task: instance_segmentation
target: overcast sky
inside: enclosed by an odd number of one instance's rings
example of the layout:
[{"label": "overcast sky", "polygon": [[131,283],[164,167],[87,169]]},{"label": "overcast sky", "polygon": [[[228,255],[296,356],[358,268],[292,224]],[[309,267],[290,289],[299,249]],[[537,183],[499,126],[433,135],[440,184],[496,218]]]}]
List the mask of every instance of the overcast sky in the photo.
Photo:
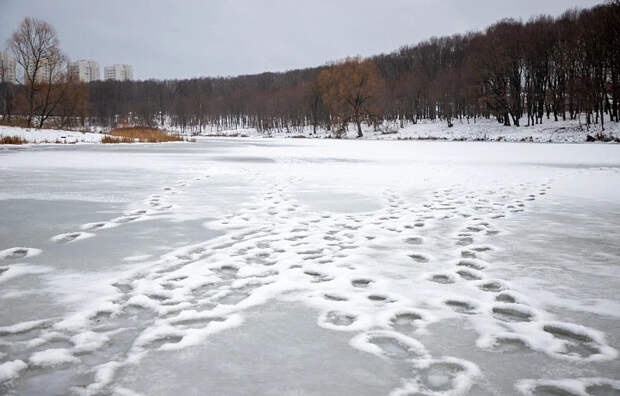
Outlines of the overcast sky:
[{"label": "overcast sky", "polygon": [[364,56],[393,51],[403,45],[415,43],[426,38],[481,29],[502,18],[509,17],[526,20],[532,15],[545,14],[558,15],[568,8],[593,6],[603,0],[269,0],[40,0],[0,0],[0,38],[2,47],[25,16],[33,16],[51,23],[57,30],[62,48],[71,59],[93,59],[99,62],[102,73],[104,66],[116,63],[133,64],[135,79],[187,78],[205,76],[225,76],[284,70],[317,65],[354,55]]}]

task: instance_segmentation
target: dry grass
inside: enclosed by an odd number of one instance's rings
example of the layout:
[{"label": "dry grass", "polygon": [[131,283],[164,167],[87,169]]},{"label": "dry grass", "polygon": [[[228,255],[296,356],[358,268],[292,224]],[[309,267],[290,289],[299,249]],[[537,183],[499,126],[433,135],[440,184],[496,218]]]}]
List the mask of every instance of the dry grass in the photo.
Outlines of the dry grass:
[{"label": "dry grass", "polygon": [[4,119],[0,119],[0,125],[4,126],[8,126],[26,128],[28,127],[27,122],[28,121],[18,118],[14,118],[10,120],[11,121]]},{"label": "dry grass", "polygon": [[26,144],[29,142],[28,141],[18,136],[4,136],[0,138],[0,144],[13,144],[17,145],[22,144]]},{"label": "dry grass", "polygon": [[107,136],[102,139],[102,143],[123,143],[142,142],[153,143],[177,141],[183,141],[184,139],[177,134],[173,134],[166,131],[155,128],[143,127],[132,127],[128,128],[118,128],[111,131],[109,136]]},{"label": "dry grass", "polygon": [[119,137],[107,135],[102,138],[101,143],[107,144],[122,143],[134,143],[135,141],[134,139],[127,137]]}]

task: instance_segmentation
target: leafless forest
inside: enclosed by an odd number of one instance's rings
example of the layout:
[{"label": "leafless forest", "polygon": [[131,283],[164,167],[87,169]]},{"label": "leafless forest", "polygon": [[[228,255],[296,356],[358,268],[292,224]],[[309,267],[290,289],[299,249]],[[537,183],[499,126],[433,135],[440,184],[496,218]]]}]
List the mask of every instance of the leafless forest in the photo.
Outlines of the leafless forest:
[{"label": "leafless forest", "polygon": [[[482,31],[435,38],[366,59],[352,58],[322,66],[277,73],[183,80],[103,81],[81,84],[68,77],[61,79],[38,79],[31,74],[19,85],[1,84],[2,118],[40,127],[52,121],[63,127],[80,128],[89,125],[112,127],[122,124],[151,126],[165,123],[189,131],[200,131],[207,129],[256,128],[261,131],[288,131],[310,127],[331,129],[336,135],[352,123],[361,135],[360,123],[376,124],[388,120],[404,125],[422,119],[440,119],[450,125],[456,119],[494,118],[505,126],[526,126],[552,120],[582,117],[585,124],[598,124],[604,129],[606,122],[618,122],[620,110],[620,0],[614,0],[587,10],[570,10],[558,17],[540,16],[525,22],[508,19],[502,20]],[[13,36],[10,47],[19,51],[19,37]],[[51,36],[49,44],[58,48],[57,38]],[[59,63],[65,59],[59,52],[55,57]]]}]

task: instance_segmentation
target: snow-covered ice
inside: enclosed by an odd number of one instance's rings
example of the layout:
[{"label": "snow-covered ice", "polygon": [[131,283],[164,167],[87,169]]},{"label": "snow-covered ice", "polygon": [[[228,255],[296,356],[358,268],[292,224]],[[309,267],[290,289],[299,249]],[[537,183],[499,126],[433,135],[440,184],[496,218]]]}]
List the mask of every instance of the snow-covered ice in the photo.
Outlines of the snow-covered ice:
[{"label": "snow-covered ice", "polygon": [[191,145],[54,146],[4,150],[0,155],[0,210],[0,394],[244,394],[595,395],[620,393],[620,302],[620,246],[616,241],[620,225],[620,153],[618,145],[551,145],[537,144],[204,138]]}]

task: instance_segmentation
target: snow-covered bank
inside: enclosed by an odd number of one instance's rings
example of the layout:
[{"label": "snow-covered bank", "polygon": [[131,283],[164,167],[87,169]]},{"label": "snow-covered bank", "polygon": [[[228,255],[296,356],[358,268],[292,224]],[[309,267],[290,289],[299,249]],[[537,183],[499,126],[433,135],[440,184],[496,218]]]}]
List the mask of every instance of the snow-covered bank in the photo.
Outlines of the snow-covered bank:
[{"label": "snow-covered bank", "polygon": [[[87,132],[47,129],[24,128],[18,127],[0,126],[0,139],[4,138],[18,138],[13,140],[22,141],[17,144],[88,144],[111,143],[160,143],[168,140],[150,136],[139,136],[112,137],[116,141],[104,140],[105,136],[111,136],[101,130],[94,132]],[[8,145],[13,145],[16,143],[10,142],[3,142],[0,140],[0,147],[5,143]],[[186,136],[182,136],[184,141],[191,141],[190,137]],[[129,141],[123,140],[124,139],[129,139]]]},{"label": "snow-covered bank", "polygon": [[[600,125],[591,125],[589,129],[577,120],[557,121],[547,121],[542,124],[532,126],[506,127],[494,120],[480,119],[475,121],[455,120],[453,127],[449,128],[445,121],[438,121],[422,120],[415,124],[407,124],[402,128],[396,123],[384,123],[376,130],[372,126],[362,125],[364,139],[391,140],[437,140],[460,141],[495,141],[518,142],[571,143],[579,143],[588,141],[588,135],[593,136],[601,133]],[[255,129],[240,129],[202,132],[207,136],[258,137],[262,136],[281,137],[314,137],[323,138],[332,136],[332,132],[320,128],[315,135],[312,127],[307,127],[302,130],[298,129],[268,134],[259,132]],[[620,123],[612,122],[607,122],[603,134],[613,139],[620,139]],[[351,124],[345,138],[356,138],[356,128]]]},{"label": "snow-covered bank", "polygon": [[90,143],[100,143],[104,135],[99,133],[70,131],[62,130],[46,129],[24,128],[18,127],[0,126],[0,138],[5,137],[11,137],[16,136],[30,143],[63,144]]},{"label": "snow-covered bank", "polygon": [[[588,128],[578,120],[550,121],[535,126],[507,127],[493,120],[479,119],[475,120],[456,120],[452,128],[443,121],[422,120],[415,124],[406,124],[401,129],[398,123],[385,122],[378,128],[366,125],[362,126],[364,135],[362,139],[377,140],[436,140],[459,141],[493,141],[516,142],[558,143],[581,143],[589,141],[589,136],[598,139],[601,133],[612,142],[620,142],[620,122],[606,122],[605,131],[601,131],[600,124],[592,125]],[[18,137],[30,143],[61,144],[92,143],[100,143],[105,135],[102,133],[0,126],[0,137]],[[312,127],[279,131],[260,132],[254,128],[245,128],[218,130],[213,127],[204,130],[200,136],[215,137],[232,137],[309,138],[333,138],[333,132],[320,127],[315,135]],[[351,125],[343,138],[356,139],[356,127]],[[165,129],[186,135],[188,131],[180,131],[166,124]]]}]

